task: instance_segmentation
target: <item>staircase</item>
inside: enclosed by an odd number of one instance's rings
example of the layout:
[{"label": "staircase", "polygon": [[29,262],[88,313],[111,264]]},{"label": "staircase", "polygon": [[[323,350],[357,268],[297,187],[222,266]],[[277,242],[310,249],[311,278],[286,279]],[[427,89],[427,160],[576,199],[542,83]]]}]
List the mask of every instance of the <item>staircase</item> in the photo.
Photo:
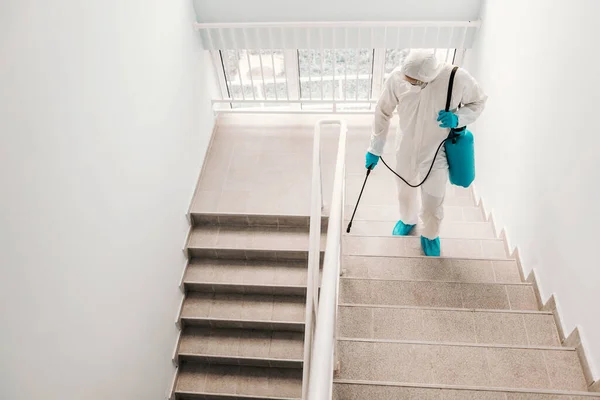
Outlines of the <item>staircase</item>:
[{"label": "staircase", "polygon": [[[445,221],[441,232],[442,258],[421,257],[418,228],[412,237],[391,237],[391,231],[398,217],[392,173],[378,167],[369,179],[351,234],[345,237],[340,295],[338,356],[341,366],[334,379],[334,400],[376,399],[463,400],[578,400],[600,398],[600,394],[590,392],[575,348],[562,346],[552,312],[540,311],[533,286],[522,279],[518,263],[507,254],[503,240],[497,239],[491,222],[487,221],[480,207],[476,206],[471,191],[449,186],[446,194]],[[352,209],[364,174],[348,174],[347,213]]]},{"label": "staircase", "polygon": [[[179,314],[180,338],[174,355],[178,369],[172,398],[177,400],[198,399],[266,399],[281,400],[300,399],[302,395],[309,222],[308,214],[312,139],[312,128],[290,132],[289,128],[240,126],[221,123],[215,133],[190,211],[192,226],[186,245],[188,263],[182,281],[185,297]],[[259,161],[271,166],[268,171],[258,171]]]},{"label": "staircase", "polygon": [[[518,263],[508,255],[505,244],[474,200],[472,191],[448,186],[440,259],[421,256],[418,226],[412,237],[391,237],[391,231],[398,218],[395,183],[390,172],[380,166],[371,174],[350,235],[344,235],[339,299],[337,356],[341,366],[334,376],[334,400],[392,399],[445,400],[580,400],[600,397],[600,393],[590,392],[575,348],[563,346],[551,311],[540,311],[533,285],[523,279]],[[314,120],[295,124],[289,118],[260,116],[244,120],[222,120],[215,135],[191,210],[193,226],[186,246],[189,262],[182,281],[185,294],[179,317],[181,332],[175,357],[178,368],[173,394],[173,399],[247,399],[282,400],[301,399],[306,296],[312,129]],[[349,219],[364,177],[363,159],[369,132],[369,117],[349,122],[347,157],[345,218]],[[337,138],[322,144],[324,169],[331,165]],[[323,175],[326,200],[330,197],[331,175]],[[389,140],[384,157],[392,161],[393,139]]]},{"label": "staircase", "polygon": [[193,213],[194,226],[189,238],[187,248],[190,259],[183,282],[186,293],[180,316],[182,331],[176,357],[180,365],[175,394],[177,399],[219,398],[296,399],[301,398],[304,339],[308,244],[308,217],[280,217],[255,215],[211,214]]}]

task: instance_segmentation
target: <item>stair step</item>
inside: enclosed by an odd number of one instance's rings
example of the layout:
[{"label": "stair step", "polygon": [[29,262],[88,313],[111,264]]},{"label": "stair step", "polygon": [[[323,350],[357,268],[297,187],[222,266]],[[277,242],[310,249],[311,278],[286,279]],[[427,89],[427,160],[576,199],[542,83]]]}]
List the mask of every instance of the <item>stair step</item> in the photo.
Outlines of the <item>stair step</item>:
[{"label": "stair step", "polygon": [[[390,172],[385,170],[383,174],[378,171],[372,172],[368,180],[361,200],[361,204],[377,205],[397,205],[397,183],[399,180]],[[475,206],[473,194],[471,190],[450,185],[446,187],[445,205],[450,206]],[[365,173],[346,173],[346,201],[350,204],[354,205],[362,187],[365,177]]]},{"label": "stair step", "polygon": [[178,357],[180,361],[188,361],[223,364],[283,368],[302,368],[303,362],[303,355],[304,335],[299,332],[228,329],[200,328],[192,327],[184,330],[181,337],[178,350]]},{"label": "stair step", "polygon": [[[395,187],[393,188],[387,188],[386,191],[373,191],[368,182],[360,201],[360,205],[379,206],[393,206],[398,207],[398,200]],[[464,197],[456,197],[447,195],[444,200],[444,207],[476,207],[476,203],[472,198]],[[346,193],[345,204],[354,207],[358,198],[362,185],[362,181],[359,187],[347,188]]]},{"label": "stair step", "polygon": [[420,384],[462,385],[477,387],[495,387],[529,389],[540,389],[586,391],[587,386],[576,351],[566,348],[544,349],[534,349],[495,347],[480,347],[442,344],[420,344],[395,342],[349,341],[342,340],[337,343],[342,367],[337,378],[342,379]]},{"label": "stair step", "polygon": [[[304,215],[277,215],[257,214],[219,213],[197,212],[194,211],[190,214],[194,225],[212,225],[233,226],[244,227],[301,228],[308,230],[309,226],[310,216]],[[322,216],[322,226],[326,226],[328,221],[328,216]]]},{"label": "stair step", "polygon": [[185,298],[180,317],[184,327],[192,326],[222,328],[268,329],[303,332],[305,319],[305,298],[301,296],[291,296],[244,294],[203,293],[199,292],[189,292]]},{"label": "stair step", "polygon": [[[395,223],[399,218],[399,214],[398,205],[374,205],[364,204],[361,200],[355,216],[356,221],[362,220],[377,221],[392,221]],[[483,210],[479,207],[455,207],[444,205],[444,222],[485,222]],[[345,219],[350,219],[354,210],[354,205],[345,205],[344,213]]]},{"label": "stair step", "polygon": [[339,336],[344,338],[401,340],[471,343],[524,346],[561,346],[554,319],[551,314],[533,313],[488,312],[480,310],[454,310],[415,308],[397,308],[370,306],[343,306],[339,308]]},{"label": "stair step", "polygon": [[436,385],[394,385],[394,384],[358,382],[347,380],[336,380],[334,384],[333,400],[393,399],[438,400],[590,400],[600,398],[600,393],[568,391],[516,390],[511,390],[504,388],[493,388],[483,387],[477,390],[467,387]]},{"label": "stair step", "polygon": [[[396,189],[396,183],[398,179],[384,166],[381,170],[378,167],[372,171],[369,177],[367,185],[385,188],[391,188],[394,193]],[[465,197],[473,197],[473,193],[471,188],[465,188],[453,185],[449,183],[446,186],[446,196]],[[346,179],[347,183],[358,183],[362,184],[364,182],[366,170],[364,168],[364,162],[362,168],[362,170],[355,172],[350,172],[347,168]],[[387,156],[386,162],[391,157]]]},{"label": "stair step", "polygon": [[456,283],[452,282],[360,279],[342,277],[340,283],[340,303],[350,304],[412,306],[425,307],[440,307],[474,309],[519,310],[537,310],[537,303],[532,286],[527,284]]},{"label": "stair step", "polygon": [[[378,236],[362,236],[346,235],[343,237],[344,245],[344,255],[383,256],[401,257],[404,256],[419,256],[423,255],[421,247],[420,238],[416,237],[410,237],[390,236],[386,237]],[[466,258],[507,259],[508,255],[506,253],[504,242],[499,239],[441,239],[441,254],[443,257]]]},{"label": "stair step", "polygon": [[300,399],[302,390],[302,371],[297,369],[238,366],[201,364],[183,364],[179,369],[175,390],[176,400],[201,399],[228,399],[291,400]]},{"label": "stair step", "polygon": [[423,280],[470,283],[520,283],[521,279],[518,266],[515,260],[497,261],[461,259],[423,257],[390,257],[356,256],[343,256],[342,268],[344,277],[351,278],[397,279],[412,280]]},{"label": "stair step", "polygon": [[301,296],[306,294],[307,278],[307,263],[290,261],[285,262],[269,261],[223,260],[201,259],[193,259],[187,266],[184,278],[184,286],[187,291],[194,291],[224,293],[238,293],[261,294],[288,295]]},{"label": "stair step", "polygon": [[[441,227],[440,237],[445,238],[474,239],[496,239],[491,222],[449,222],[445,221]],[[362,236],[392,236],[392,231],[397,221],[372,221],[360,220],[353,222],[352,229],[350,234]],[[422,225],[418,224],[411,232],[409,236],[420,236],[422,233]],[[347,226],[349,220],[345,220],[345,226]]]},{"label": "stair step", "polygon": [[[392,205],[397,207],[398,202],[396,184],[393,182],[387,186],[376,186],[369,180],[366,186],[361,199],[361,204],[370,205],[382,205],[387,206]],[[354,206],[357,200],[364,181],[364,174],[359,182],[347,180],[346,189],[346,204]],[[457,196],[447,193],[444,202],[444,206],[471,207],[476,206],[474,199],[471,197],[461,196]]]},{"label": "stair step", "polygon": [[[193,228],[190,234],[187,246],[190,257],[217,258],[285,260],[307,260],[309,238],[308,229],[289,227],[252,227],[218,226],[201,225]],[[322,248],[325,248],[325,234],[322,234]]]}]

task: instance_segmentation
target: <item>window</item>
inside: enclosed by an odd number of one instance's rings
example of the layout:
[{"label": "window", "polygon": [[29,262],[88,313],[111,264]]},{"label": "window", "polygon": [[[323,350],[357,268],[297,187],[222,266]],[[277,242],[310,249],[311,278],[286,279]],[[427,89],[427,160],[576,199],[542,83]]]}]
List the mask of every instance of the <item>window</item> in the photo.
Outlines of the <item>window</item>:
[{"label": "window", "polygon": [[387,49],[385,59],[384,74],[386,79],[393,70],[397,67],[401,66],[409,52],[409,49]]},{"label": "window", "polygon": [[[409,49],[330,49],[318,50],[314,49],[284,50],[224,50],[213,53],[222,67],[218,71],[220,79],[223,98],[234,100],[228,106],[235,108],[262,107],[282,107],[296,109],[331,109],[332,104],[319,102],[336,100],[336,109],[369,109],[372,105],[371,101],[380,95],[385,80],[394,69],[401,66],[409,52]],[[456,53],[455,49],[435,49],[436,56],[442,62],[453,62]],[[301,100],[301,104],[295,103],[261,103],[260,100]]]},{"label": "window", "polygon": [[[279,50],[270,51],[266,50],[225,50],[220,52],[221,56],[227,89],[230,98],[238,100],[265,100],[287,99],[287,87],[286,71],[283,51]],[[233,107],[239,106],[241,103],[233,103]]]},{"label": "window", "polygon": [[298,50],[298,57],[300,88],[300,99],[340,99],[369,100],[371,91],[373,68],[373,49],[337,49],[335,50],[324,50],[322,55],[318,50]]},{"label": "window", "polygon": [[[396,67],[401,66],[404,61],[410,50],[411,49],[387,49],[385,59],[384,74],[385,80],[389,75]],[[455,49],[436,49],[435,52],[438,59],[442,62],[452,62],[454,58]],[[429,49],[433,52],[435,49]]]}]

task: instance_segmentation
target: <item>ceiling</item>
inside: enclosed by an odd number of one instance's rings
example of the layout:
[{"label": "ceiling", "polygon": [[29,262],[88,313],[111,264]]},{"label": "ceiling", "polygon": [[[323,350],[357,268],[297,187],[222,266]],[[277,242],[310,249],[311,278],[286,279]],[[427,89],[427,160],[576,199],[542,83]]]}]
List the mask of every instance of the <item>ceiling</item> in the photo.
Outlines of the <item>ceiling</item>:
[{"label": "ceiling", "polygon": [[203,23],[234,22],[287,22],[310,21],[466,21],[479,19],[482,0],[325,0],[282,0],[278,1],[268,0],[193,0],[198,22]]}]

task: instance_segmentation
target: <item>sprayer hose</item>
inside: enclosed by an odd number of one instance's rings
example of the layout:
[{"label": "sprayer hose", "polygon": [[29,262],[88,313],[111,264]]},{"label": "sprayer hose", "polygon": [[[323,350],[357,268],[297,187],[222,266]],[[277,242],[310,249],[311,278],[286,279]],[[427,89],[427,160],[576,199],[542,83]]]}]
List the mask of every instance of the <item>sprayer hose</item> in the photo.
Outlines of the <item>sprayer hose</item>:
[{"label": "sprayer hose", "polygon": [[408,181],[401,176],[384,161],[383,157],[380,157],[381,160],[386,167],[399,178],[407,185],[413,188],[415,188],[419,187],[424,184],[424,183],[428,178],[431,172],[435,162],[438,154],[441,148],[445,143],[447,141],[451,139],[451,137],[448,137],[441,142],[436,151],[431,164],[427,173],[425,177],[419,184],[415,185],[410,184]]}]

